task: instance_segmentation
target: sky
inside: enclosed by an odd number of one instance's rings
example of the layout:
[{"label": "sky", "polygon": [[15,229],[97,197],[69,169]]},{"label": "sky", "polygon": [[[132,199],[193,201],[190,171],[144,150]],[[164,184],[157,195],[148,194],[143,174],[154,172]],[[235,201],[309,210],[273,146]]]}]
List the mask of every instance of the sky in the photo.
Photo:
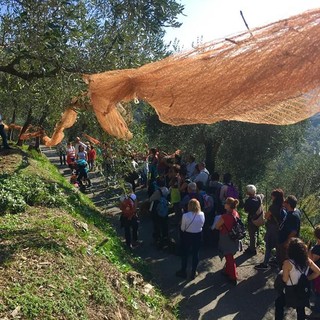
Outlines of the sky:
[{"label": "sky", "polygon": [[203,43],[233,35],[246,30],[246,27],[240,15],[240,10],[242,11],[250,29],[266,25],[271,22],[275,22],[303,12],[311,9],[320,8],[320,0],[179,0],[176,1],[185,6],[184,12],[185,16],[179,15],[179,22],[184,23],[179,29],[167,28],[167,33],[164,40],[168,43],[176,38],[179,42],[181,49],[190,49],[193,42],[197,44],[197,38],[202,38]]}]

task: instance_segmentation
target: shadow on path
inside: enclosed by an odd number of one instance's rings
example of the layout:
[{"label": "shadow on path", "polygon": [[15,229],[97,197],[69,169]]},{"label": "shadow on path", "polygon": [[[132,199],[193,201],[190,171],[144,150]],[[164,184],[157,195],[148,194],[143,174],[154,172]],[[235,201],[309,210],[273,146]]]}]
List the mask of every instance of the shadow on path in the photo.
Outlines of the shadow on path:
[{"label": "shadow on path", "polygon": [[[144,241],[142,245],[134,249],[133,253],[145,260],[150,268],[150,280],[175,302],[180,302],[179,319],[192,320],[200,319],[211,320],[221,319],[226,320],[258,320],[263,319],[270,320],[274,318],[274,302],[276,294],[272,284],[277,271],[273,268],[266,271],[256,271],[253,267],[263,260],[262,253],[252,257],[246,255],[241,252],[236,255],[237,268],[239,276],[238,286],[232,286],[221,273],[224,263],[219,257],[216,249],[208,247],[203,247],[200,252],[199,276],[193,281],[183,280],[175,276],[175,272],[180,268],[180,257],[171,252],[157,249],[153,244],[152,234],[153,228],[151,219],[148,214],[143,214],[140,219],[139,238]],[[105,209],[105,215],[119,236],[123,238],[124,231],[120,228],[119,217],[119,209],[106,204],[105,197],[111,197],[105,194],[104,185],[99,177],[94,177],[93,182],[95,186],[94,193],[90,196],[98,207]],[[178,227],[170,223],[170,236],[177,240]],[[137,190],[137,195],[139,200],[146,199],[146,190]],[[59,166],[58,157],[51,151],[49,159]],[[295,319],[295,313],[290,311],[286,319]]]}]

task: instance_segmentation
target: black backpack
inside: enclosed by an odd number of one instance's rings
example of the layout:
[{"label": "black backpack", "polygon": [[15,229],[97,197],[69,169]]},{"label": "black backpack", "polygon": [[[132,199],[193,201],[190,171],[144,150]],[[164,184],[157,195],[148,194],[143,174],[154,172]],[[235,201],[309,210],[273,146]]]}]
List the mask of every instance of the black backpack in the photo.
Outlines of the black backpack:
[{"label": "black backpack", "polygon": [[[296,285],[286,286],[285,289],[285,296],[286,306],[289,307],[308,307],[310,303],[310,299],[311,289],[310,282],[307,277],[305,273],[298,270],[302,273]],[[292,282],[291,279],[290,277],[290,281]]]},{"label": "black backpack", "polygon": [[240,218],[234,217],[235,221],[235,223],[233,226],[231,230],[228,230],[229,236],[232,240],[237,241],[242,239],[245,238],[246,234],[245,226]]}]

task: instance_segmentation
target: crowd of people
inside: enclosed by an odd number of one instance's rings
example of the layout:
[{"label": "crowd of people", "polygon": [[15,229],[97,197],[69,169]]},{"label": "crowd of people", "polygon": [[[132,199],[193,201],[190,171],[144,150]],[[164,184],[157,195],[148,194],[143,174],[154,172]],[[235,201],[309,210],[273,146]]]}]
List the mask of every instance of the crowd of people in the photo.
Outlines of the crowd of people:
[{"label": "crowd of people", "polygon": [[[153,222],[153,234],[154,242],[158,248],[164,248],[170,245],[169,229],[169,215],[177,226],[177,233],[179,241],[178,252],[181,257],[181,267],[176,273],[176,277],[188,278],[188,254],[192,255],[190,279],[194,279],[197,275],[197,268],[199,261],[199,250],[203,244],[218,247],[221,254],[225,259],[225,265],[222,272],[232,284],[237,285],[238,275],[234,257],[235,253],[242,249],[242,243],[240,239],[230,237],[234,227],[241,223],[241,218],[237,210],[239,203],[239,193],[236,186],[232,182],[231,174],[225,173],[221,182],[219,173],[210,174],[204,162],[196,162],[192,154],[184,162],[179,150],[172,155],[161,156],[156,149],[150,149],[146,160],[147,166],[143,168],[143,175],[142,182],[147,186],[148,196],[148,206]],[[265,253],[263,261],[254,268],[258,270],[266,270],[272,266],[282,271],[281,278],[285,289],[280,292],[275,304],[276,308],[275,316],[276,320],[284,319],[284,306],[296,307],[298,320],[305,319],[305,308],[310,301],[297,305],[290,305],[286,303],[286,293],[290,286],[298,286],[299,279],[301,274],[306,274],[309,280],[313,280],[313,289],[316,299],[313,318],[320,318],[320,226],[316,228],[315,233],[317,243],[310,251],[300,238],[301,213],[297,208],[297,198],[291,194],[285,197],[282,189],[274,189],[271,194],[272,203],[265,211],[263,207],[264,196],[257,193],[257,188],[253,184],[246,186],[246,197],[243,204],[244,211],[247,215],[246,219],[246,227],[249,237],[249,243],[244,253],[251,256],[257,254],[257,235],[261,226],[265,224]],[[137,198],[131,183],[127,183],[124,195],[120,198],[121,218],[125,233],[127,247],[132,248],[139,244],[138,233]]]},{"label": "crowd of people", "polygon": [[92,185],[88,176],[88,172],[93,171],[95,167],[95,163],[97,155],[96,150],[94,144],[87,142],[85,143],[81,141],[80,137],[76,137],[75,142],[71,142],[71,141],[66,144],[64,142],[60,143],[57,147],[57,151],[59,155],[60,161],[60,166],[64,165],[69,167],[72,173],[70,179],[70,183],[81,190],[81,191],[85,191],[85,187]]}]

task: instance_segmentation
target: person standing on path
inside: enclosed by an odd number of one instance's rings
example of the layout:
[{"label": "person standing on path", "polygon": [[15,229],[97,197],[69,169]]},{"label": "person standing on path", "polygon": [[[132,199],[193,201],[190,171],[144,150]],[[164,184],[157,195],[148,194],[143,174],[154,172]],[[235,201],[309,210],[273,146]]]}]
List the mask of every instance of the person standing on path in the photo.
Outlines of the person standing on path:
[{"label": "person standing on path", "polygon": [[65,143],[63,140],[59,145],[58,143],[57,150],[59,155],[60,161],[60,165],[63,166],[61,165],[66,165],[66,155],[67,153]]},{"label": "person standing on path", "polygon": [[277,246],[277,259],[280,270],[286,257],[287,250],[290,239],[294,237],[299,237],[300,232],[301,216],[300,210],[296,209],[297,201],[296,197],[292,195],[289,195],[284,202],[284,208],[287,209],[283,212],[284,216],[279,228],[279,242]]},{"label": "person standing on path", "polygon": [[265,254],[264,261],[258,265],[255,266],[255,269],[260,270],[265,270],[269,268],[269,262],[271,255],[272,249],[276,248],[278,243],[279,229],[282,219],[283,213],[282,215],[283,210],[284,194],[283,190],[279,189],[274,189],[271,194],[272,203],[268,210],[265,214],[266,222],[265,227],[266,225],[266,231],[264,239],[265,241]]},{"label": "person standing on path", "polygon": [[[303,274],[307,275],[309,267],[314,273],[308,276],[308,280],[312,280],[316,278],[320,275],[320,270],[318,266],[308,257],[308,253],[306,245],[298,238],[290,238],[288,242],[287,253],[287,258],[284,262],[282,268],[282,279],[288,288],[289,287],[297,285],[300,278]],[[286,305],[286,294],[282,291],[275,302],[275,320],[284,320],[284,308]],[[291,306],[296,309],[297,315],[297,320],[303,320],[306,318],[305,311],[305,307],[309,305],[309,301],[303,301],[306,299],[299,299],[298,303]]]},{"label": "person standing on path", "polygon": [[256,187],[253,185],[248,185],[246,186],[248,198],[246,200],[244,206],[244,210],[248,215],[247,222],[248,226],[249,238],[249,246],[245,251],[246,254],[255,255],[257,254],[256,248],[257,244],[257,240],[258,232],[259,228],[252,222],[252,220],[255,216],[262,203],[263,197],[263,195],[256,195]]},{"label": "person standing on path", "polygon": [[4,125],[2,120],[2,116],[0,113],[0,135],[2,139],[3,147],[5,149],[10,149],[12,148],[8,145],[6,131],[5,133]]},{"label": "person standing on path", "polygon": [[120,197],[120,209],[122,212],[120,219],[121,223],[121,227],[124,227],[125,233],[125,238],[127,247],[131,249],[138,245],[138,222],[137,209],[138,205],[137,196],[133,192],[131,183],[125,183],[125,195]]},{"label": "person standing on path", "polygon": [[223,274],[227,276],[231,282],[235,285],[237,284],[237,277],[236,264],[234,259],[234,255],[239,249],[239,241],[230,238],[229,233],[233,227],[236,223],[236,219],[240,217],[236,209],[239,203],[239,200],[229,197],[225,201],[224,207],[227,213],[222,214],[219,219],[215,225],[216,229],[220,230],[219,247],[222,254],[226,260],[226,264]]},{"label": "person standing on path", "polygon": [[194,279],[196,277],[196,273],[199,260],[199,251],[201,244],[201,240],[202,230],[205,220],[204,214],[201,210],[199,201],[195,199],[191,199],[188,204],[188,212],[183,214],[182,218],[181,227],[181,231],[182,235],[181,240],[181,250],[182,248],[181,257],[181,269],[176,272],[176,276],[183,278],[187,278],[187,263],[188,257],[190,250],[192,253],[192,264],[191,279]]}]

